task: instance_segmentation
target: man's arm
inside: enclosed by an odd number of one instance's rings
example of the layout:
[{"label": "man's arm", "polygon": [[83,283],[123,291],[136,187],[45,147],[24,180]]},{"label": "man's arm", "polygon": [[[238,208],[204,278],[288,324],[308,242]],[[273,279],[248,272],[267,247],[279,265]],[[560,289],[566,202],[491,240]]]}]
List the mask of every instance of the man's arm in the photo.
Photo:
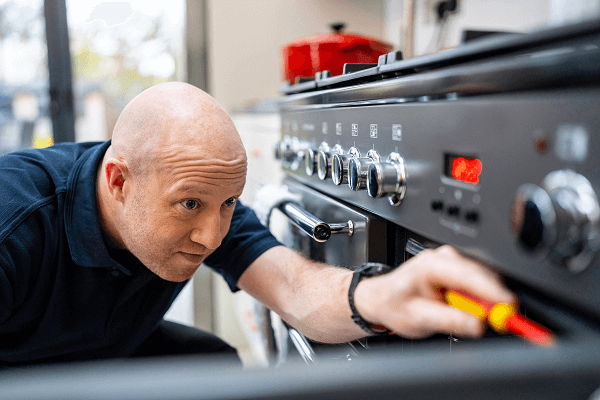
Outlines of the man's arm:
[{"label": "man's arm", "polygon": [[[492,302],[515,303],[515,297],[504,288],[498,276],[478,263],[463,256],[452,247],[444,246],[435,250],[426,250],[390,273],[379,277],[362,279],[355,290],[355,304],[360,315],[369,322],[382,325],[404,337],[411,338],[421,338],[436,333],[444,333],[475,337],[484,334],[484,324],[478,318],[448,306],[439,299],[437,288],[461,289]],[[282,246],[270,249],[255,260],[239,279],[238,286],[256,298],[269,308],[277,313],[287,322],[313,340],[324,342],[344,342],[366,336],[365,332],[352,321],[348,295],[352,272],[346,269],[329,266],[313,262]]]}]

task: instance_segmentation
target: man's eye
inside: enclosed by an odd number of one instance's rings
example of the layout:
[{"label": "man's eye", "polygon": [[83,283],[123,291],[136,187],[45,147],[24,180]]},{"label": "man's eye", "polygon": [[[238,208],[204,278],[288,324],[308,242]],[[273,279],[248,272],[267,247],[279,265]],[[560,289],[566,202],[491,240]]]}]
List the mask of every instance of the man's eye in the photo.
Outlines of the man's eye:
[{"label": "man's eye", "polygon": [[183,200],[182,204],[186,209],[191,210],[197,209],[199,206],[198,202],[194,200],[189,199],[184,201]]},{"label": "man's eye", "polygon": [[226,207],[233,207],[236,203],[237,198],[232,197],[228,199],[223,203]]}]

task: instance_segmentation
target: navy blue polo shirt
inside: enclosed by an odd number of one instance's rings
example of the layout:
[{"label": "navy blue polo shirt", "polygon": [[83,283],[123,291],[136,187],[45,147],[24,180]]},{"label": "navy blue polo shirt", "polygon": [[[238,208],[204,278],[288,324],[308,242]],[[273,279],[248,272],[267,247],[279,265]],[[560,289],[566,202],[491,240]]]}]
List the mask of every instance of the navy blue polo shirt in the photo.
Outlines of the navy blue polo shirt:
[{"label": "navy blue polo shirt", "polygon": [[[130,252],[108,250],[99,223],[95,191],[97,169],[110,142],[100,143],[67,143],[40,150],[25,150],[0,156],[0,363],[74,360],[128,356],[150,335],[185,284],[165,281],[146,268]],[[204,263],[224,276],[232,291],[236,289],[236,282],[247,267],[264,251],[279,244],[250,209],[238,203],[235,209],[230,229],[221,246]]]}]

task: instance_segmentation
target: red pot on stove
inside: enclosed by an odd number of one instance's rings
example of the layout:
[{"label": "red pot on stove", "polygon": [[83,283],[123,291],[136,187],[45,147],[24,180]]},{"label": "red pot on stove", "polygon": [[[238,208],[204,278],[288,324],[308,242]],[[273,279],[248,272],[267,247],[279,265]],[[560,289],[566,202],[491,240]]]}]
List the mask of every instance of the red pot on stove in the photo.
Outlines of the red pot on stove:
[{"label": "red pot on stove", "polygon": [[317,72],[326,70],[330,71],[332,76],[341,75],[345,63],[377,63],[379,56],[391,52],[394,48],[387,43],[368,37],[340,33],[345,26],[342,22],[330,25],[335,32],[328,35],[315,35],[299,39],[283,47],[284,80],[294,84],[299,77],[314,77]]}]

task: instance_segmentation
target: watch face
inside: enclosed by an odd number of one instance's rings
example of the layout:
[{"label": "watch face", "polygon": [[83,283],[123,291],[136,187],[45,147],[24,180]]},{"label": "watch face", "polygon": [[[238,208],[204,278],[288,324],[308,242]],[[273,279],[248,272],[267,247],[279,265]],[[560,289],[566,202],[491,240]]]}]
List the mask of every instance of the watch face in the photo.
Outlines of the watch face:
[{"label": "watch face", "polygon": [[381,275],[391,271],[391,267],[385,264],[381,263],[365,263],[360,269],[362,276],[367,276],[369,277]]}]

